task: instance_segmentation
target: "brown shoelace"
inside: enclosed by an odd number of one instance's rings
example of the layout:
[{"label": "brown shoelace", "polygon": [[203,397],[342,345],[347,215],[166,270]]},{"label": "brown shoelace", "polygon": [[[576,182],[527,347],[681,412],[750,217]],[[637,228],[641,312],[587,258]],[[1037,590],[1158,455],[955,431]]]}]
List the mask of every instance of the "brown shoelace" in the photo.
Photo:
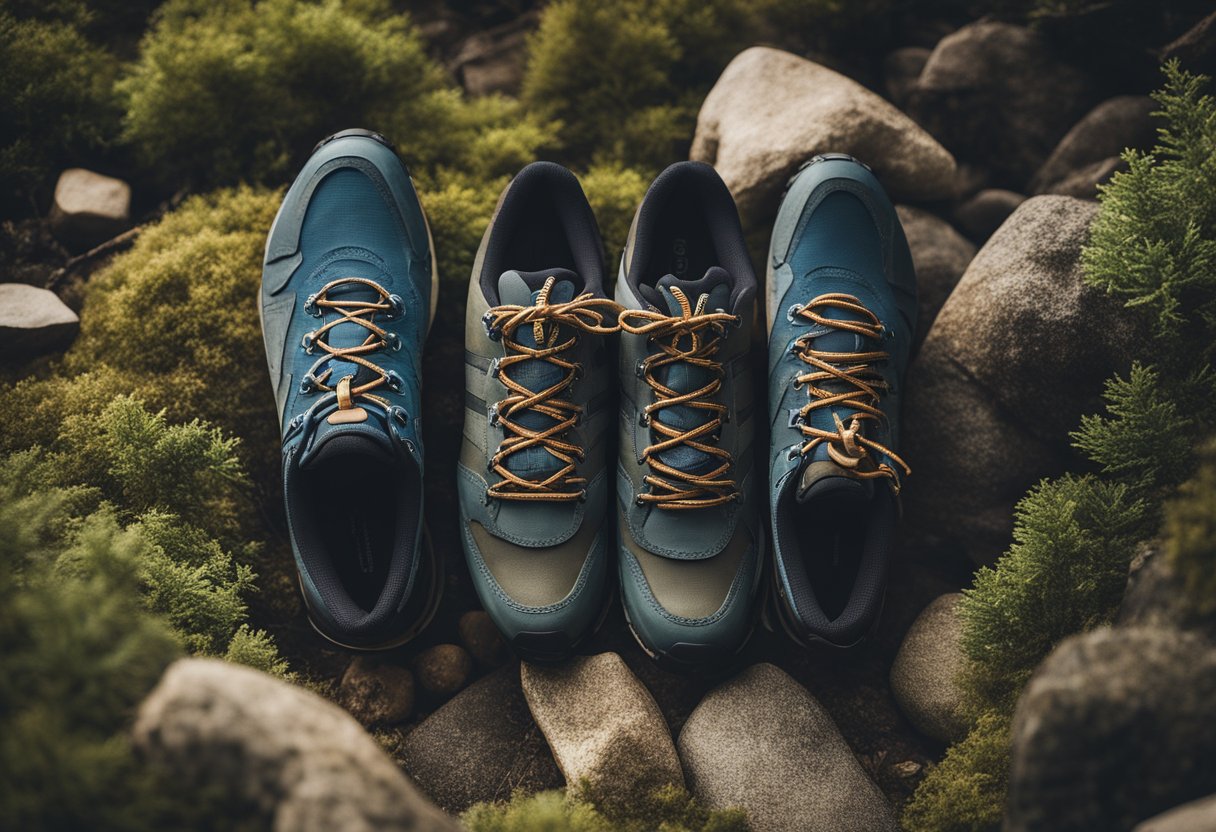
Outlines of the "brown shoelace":
[{"label": "brown shoelace", "polygon": [[[820,444],[826,443],[829,458],[862,479],[889,477],[897,494],[900,487],[900,476],[890,465],[871,456],[872,451],[890,458],[908,475],[912,471],[901,458],[883,445],[865,436],[861,429],[864,421],[880,422],[885,418],[877,406],[881,396],[890,388],[874,365],[889,358],[889,353],[879,350],[864,352],[830,352],[812,349],[809,335],[795,341],[794,354],[815,369],[796,377],[795,387],[805,386],[811,400],[800,409],[799,429],[809,439],[800,447],[800,455],[810,454]],[[885,331],[879,319],[854,296],[841,293],[819,295],[795,313],[818,325],[855,333],[880,341]],[[817,408],[846,407],[855,411],[847,427],[836,413],[832,413],[836,431],[822,430],[809,425],[810,414]],[[819,312],[828,308],[836,308],[853,313],[864,320],[839,320],[826,318]],[[833,379],[847,386],[841,393],[823,389],[820,384]]]},{"label": "brown shoelace", "polygon": [[[582,499],[585,495],[586,479],[577,475],[577,465],[585,456],[585,450],[565,438],[565,434],[578,424],[584,408],[561,396],[581,374],[580,366],[562,356],[578,343],[578,331],[599,334],[611,334],[618,330],[615,320],[621,308],[612,301],[585,293],[567,302],[550,304],[548,298],[557,278],[549,276],[531,306],[503,305],[489,309],[484,319],[491,336],[501,337],[508,354],[497,361],[497,377],[512,393],[494,406],[492,419],[504,429],[505,437],[490,462],[491,470],[503,478],[488,489],[486,496],[510,500],[545,500],[564,501]],[[505,467],[509,456],[530,448],[542,448],[563,464],[560,469],[538,481],[519,476]],[[530,360],[543,360],[561,369],[564,377],[546,389],[535,392],[511,378],[506,371],[509,367]],[[537,430],[521,424],[512,417],[527,411],[541,413],[555,421],[550,427]],[[516,329],[530,323],[536,347],[525,345],[511,338]],[[563,325],[573,331],[565,340],[557,341]],[[606,325],[605,318],[610,315],[614,322]]]},{"label": "brown shoelace", "polygon": [[[716,356],[728,324],[737,322],[736,316],[723,312],[704,312],[707,296],[703,295],[694,310],[680,288],[672,287],[670,291],[681,307],[680,317],[649,310],[626,310],[620,317],[621,328],[629,333],[647,336],[660,350],[643,360],[641,369],[644,380],[655,392],[655,401],[642,409],[643,419],[662,439],[646,447],[642,455],[651,472],[643,478],[652,490],[637,497],[641,502],[655,504],[664,509],[692,509],[723,505],[737,499],[736,483],[728,476],[734,464],[730,452],[702,440],[716,436],[727,416],[726,406],[711,399],[721,389],[724,371]],[[669,387],[657,378],[656,373],[661,368],[680,363],[704,369],[710,374],[710,380],[697,390],[681,393]],[[684,445],[718,460],[718,466],[705,474],[688,473],[663,463],[658,455],[679,445]],[[663,422],[659,416],[662,409],[684,406],[712,413],[712,418],[689,430],[681,430]]]},{"label": "brown shoelace", "polygon": [[[376,282],[365,278],[345,277],[329,282],[307,300],[305,308],[336,311],[341,316],[306,334],[303,339],[303,347],[310,354],[318,347],[325,353],[310,369],[306,378],[317,389],[327,392],[336,392],[340,410],[352,409],[354,397],[364,395],[387,407],[388,403],[378,396],[370,395],[370,391],[390,383],[390,373],[368,359],[366,355],[398,344],[396,336],[375,323],[376,314],[398,312],[386,290]],[[332,366],[318,376],[316,372],[323,363],[335,359],[352,362],[369,370],[376,376],[362,384],[352,387],[352,376],[345,376],[332,386],[326,384],[332,374]],[[325,337],[336,326],[347,323],[359,325],[369,332],[362,344],[349,347],[332,347]],[[380,298],[376,301],[340,300],[330,298],[330,291],[345,285],[362,285],[374,290]]]}]

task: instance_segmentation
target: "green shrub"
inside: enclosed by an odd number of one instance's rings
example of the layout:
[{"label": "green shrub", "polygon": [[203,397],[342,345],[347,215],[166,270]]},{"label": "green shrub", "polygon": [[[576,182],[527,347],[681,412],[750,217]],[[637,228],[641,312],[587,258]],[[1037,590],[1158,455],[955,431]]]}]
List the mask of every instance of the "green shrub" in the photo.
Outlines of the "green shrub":
[{"label": "green shrub", "polygon": [[1185,598],[1180,599],[1188,611],[1202,617],[1216,616],[1216,443],[1207,443],[1201,453],[1202,461],[1194,478],[1182,485],[1177,498],[1166,506],[1164,530],[1166,558],[1175,571],[1183,578]]},{"label": "green shrub", "polygon": [[636,812],[627,817],[607,816],[590,803],[553,790],[530,795],[518,791],[508,803],[478,804],[468,809],[461,819],[470,832],[647,832],[654,829],[663,832],[744,832],[748,828],[744,814],[739,809],[709,810],[699,804],[682,789],[670,786],[661,789],[648,799],[642,800]]},{"label": "green shrub", "polygon": [[125,135],[146,162],[168,178],[189,179],[201,184],[222,184],[244,179],[257,182],[282,182],[291,176],[318,139],[351,126],[367,126],[387,134],[410,163],[428,166],[441,162],[461,166],[481,175],[530,157],[550,140],[553,128],[524,117],[514,103],[495,98],[466,104],[457,91],[445,86],[444,73],[427,55],[421,39],[406,16],[394,13],[386,0],[343,3],[338,0],[170,0],[159,11],[155,25],[144,40],[139,61],[118,85],[127,105]]},{"label": "green shrub", "polygon": [[7,211],[15,208],[15,197],[49,181],[57,168],[79,160],[85,154],[117,136],[120,113],[111,89],[119,67],[113,55],[88,40],[72,23],[54,19],[23,19],[6,0],[0,3],[0,195],[0,209]]},{"label": "green shrub", "polygon": [[998,712],[988,712],[980,716],[975,726],[966,738],[949,748],[942,762],[930,768],[902,814],[902,827],[907,832],[967,832],[996,829],[1000,826],[1007,787],[1010,744],[1010,719]]},{"label": "green shrub", "polygon": [[604,243],[608,288],[616,276],[621,256],[634,215],[650,184],[649,178],[640,171],[615,164],[603,164],[591,167],[581,178],[582,184],[595,213]]}]

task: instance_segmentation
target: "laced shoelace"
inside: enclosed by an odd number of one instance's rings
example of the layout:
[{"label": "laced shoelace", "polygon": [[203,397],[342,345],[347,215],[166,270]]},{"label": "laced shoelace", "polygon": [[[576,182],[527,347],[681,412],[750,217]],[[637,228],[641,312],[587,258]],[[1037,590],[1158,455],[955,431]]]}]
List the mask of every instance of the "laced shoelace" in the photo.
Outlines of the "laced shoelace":
[{"label": "laced shoelace", "polygon": [[[402,313],[402,301],[374,281],[357,277],[345,277],[332,280],[305,301],[305,311],[320,316],[327,310],[339,313],[338,317],[303,335],[302,346],[311,355],[318,347],[324,354],[312,366],[304,377],[301,387],[306,393],[314,389],[326,392],[336,392],[340,411],[352,409],[356,396],[365,396],[387,408],[390,404],[379,396],[372,395],[370,391],[385,385],[396,391],[400,386],[397,374],[381,367],[364,356],[386,348],[399,349],[400,337],[375,323],[375,317],[381,313],[395,317]],[[334,385],[328,384],[334,368],[328,367],[318,376],[318,371],[324,363],[335,360],[348,361],[372,371],[374,378],[353,387],[353,376],[345,376]],[[328,341],[328,333],[341,324],[356,324],[369,331],[363,343],[348,347],[334,347]],[[343,300],[330,298],[331,291],[343,286],[365,286],[375,291],[379,297],[377,301]]]},{"label": "laced shoelace", "polygon": [[[879,350],[864,352],[832,352],[813,349],[810,345],[811,334],[796,339],[792,353],[815,369],[795,377],[795,388],[806,386],[810,401],[799,410],[798,428],[808,438],[798,451],[805,456],[824,443],[830,459],[862,479],[889,477],[897,494],[900,487],[900,477],[897,471],[884,461],[871,456],[871,452],[892,459],[908,476],[912,471],[901,458],[882,444],[865,436],[862,430],[864,421],[881,422],[885,417],[877,406],[882,394],[890,389],[875,365],[889,358],[889,353]],[[795,307],[794,313],[817,325],[859,334],[871,339],[881,340],[886,330],[878,318],[854,296],[842,293],[820,295],[801,307]],[[813,410],[838,406],[854,410],[847,427],[834,411],[835,431],[817,429],[808,423]],[[829,308],[844,310],[859,316],[863,320],[840,320],[827,318],[819,312]],[[846,386],[841,392],[823,389],[822,382],[837,381]]]},{"label": "laced shoelace", "polygon": [[[703,294],[694,309],[678,286],[669,289],[679,305],[682,314],[675,316],[652,310],[626,310],[620,317],[621,328],[628,333],[647,336],[660,350],[643,359],[640,369],[643,378],[655,392],[655,401],[642,409],[642,422],[663,438],[645,448],[641,457],[651,470],[643,479],[652,489],[638,496],[639,503],[654,503],[664,509],[688,509],[718,506],[737,500],[738,492],[734,480],[728,476],[734,464],[730,452],[706,441],[714,441],[728,415],[727,406],[711,399],[721,388],[725,371],[716,356],[728,324],[738,324],[737,316],[721,311],[705,312],[707,297]],[[709,372],[710,379],[699,389],[681,393],[664,384],[656,375],[660,369],[683,363]],[[717,467],[704,474],[689,473],[664,463],[658,455],[683,444],[718,461]],[[684,431],[663,422],[659,415],[665,408],[684,406],[713,414],[702,424]]]},{"label": "laced shoelace", "polygon": [[[561,397],[582,374],[581,366],[563,357],[564,353],[577,345],[579,332],[610,335],[618,330],[615,320],[621,308],[613,301],[585,293],[567,302],[550,304],[548,298],[557,278],[551,276],[546,279],[532,306],[502,305],[490,309],[482,319],[491,338],[502,340],[508,354],[497,360],[494,373],[511,394],[495,404],[491,411],[491,423],[503,426],[505,436],[490,462],[490,469],[503,479],[487,489],[487,497],[511,500],[543,500],[564,501],[584,499],[586,479],[577,475],[577,464],[585,458],[585,450],[564,437],[581,420],[583,407]],[[562,467],[539,481],[517,475],[505,465],[511,456],[531,448],[542,448],[562,463]],[[529,360],[543,360],[563,371],[562,378],[543,390],[534,391],[509,376],[506,369]],[[517,421],[518,415],[530,411],[550,417],[554,424],[541,429],[530,428]],[[535,348],[511,338],[517,328],[531,324]],[[565,340],[558,341],[562,326],[573,330]],[[613,324],[604,323],[609,314]]]}]

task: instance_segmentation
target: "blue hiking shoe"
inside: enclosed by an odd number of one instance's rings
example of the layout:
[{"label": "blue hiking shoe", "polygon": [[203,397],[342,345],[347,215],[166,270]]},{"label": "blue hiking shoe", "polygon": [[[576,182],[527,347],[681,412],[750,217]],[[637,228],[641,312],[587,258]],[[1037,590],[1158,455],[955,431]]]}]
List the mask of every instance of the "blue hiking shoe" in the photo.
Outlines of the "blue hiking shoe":
[{"label": "blue hiking shoe", "polygon": [[615,378],[609,367],[607,336],[617,330],[617,306],[604,296],[602,243],[592,211],[575,176],[556,164],[540,162],[525,167],[506,188],[481,244],[472,272],[466,314],[465,423],[457,478],[464,549],[472,580],[482,604],[519,656],[531,661],[560,661],[601,621],[611,598],[608,589],[610,529],[604,528],[611,484],[607,458],[616,411]]},{"label": "blue hiking shoe", "polygon": [[283,478],[288,529],[310,622],[327,639],[352,649],[380,649],[403,643],[418,633],[434,613],[442,584],[439,566],[423,543],[423,451],[419,422],[422,348],[435,305],[436,285],[429,230],[408,171],[381,135],[350,129],[324,140],[315,150],[286,195],[267,240],[260,305],[264,342],[282,430]]},{"label": "blue hiking shoe", "polygon": [[770,246],[767,305],[769,333],[770,500],[777,610],[789,634],[801,643],[819,642],[838,647],[850,647],[869,633],[881,610],[899,510],[897,499],[903,475],[911,473],[898,455],[900,397],[916,321],[916,279],[907,242],[891,202],[869,168],[848,156],[830,154],[816,157],[793,178],[779,210]]},{"label": "blue hiking shoe", "polygon": [[616,300],[621,304],[620,379],[622,393],[617,474],[619,568],[625,612],[632,631],[645,652],[675,670],[724,664],[743,646],[754,625],[754,606],[763,560],[757,481],[762,479],[754,463],[755,392],[749,356],[757,284],[731,194],[711,166],[684,161],[667,168],[651,185],[635,217],[616,286]]}]

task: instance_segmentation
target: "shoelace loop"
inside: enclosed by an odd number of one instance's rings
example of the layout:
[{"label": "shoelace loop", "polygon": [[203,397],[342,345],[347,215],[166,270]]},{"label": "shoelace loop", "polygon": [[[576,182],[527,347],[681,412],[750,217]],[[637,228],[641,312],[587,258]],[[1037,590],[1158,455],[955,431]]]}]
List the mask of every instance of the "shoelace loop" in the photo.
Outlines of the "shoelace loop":
[{"label": "shoelace loop", "polygon": [[[340,410],[353,408],[355,396],[366,396],[388,408],[388,402],[380,397],[371,395],[372,390],[384,385],[398,393],[402,383],[395,372],[384,369],[364,356],[386,348],[399,349],[400,337],[375,323],[376,316],[382,314],[389,319],[399,317],[403,311],[403,301],[397,296],[391,294],[376,281],[358,277],[342,277],[329,282],[305,301],[305,311],[320,317],[327,310],[339,313],[338,317],[305,334],[301,346],[310,354],[319,348],[324,353],[310,368],[303,379],[303,389],[336,393]],[[353,385],[353,376],[345,376],[334,385],[328,385],[333,369],[328,367],[318,376],[318,371],[322,365],[335,359],[354,363],[371,371],[376,376],[358,386]],[[326,336],[337,326],[350,323],[358,325],[369,331],[362,344],[346,347],[333,347]],[[379,298],[374,301],[334,299],[329,295],[341,286],[363,286],[374,290]]]},{"label": "shoelace loop", "polygon": [[[805,387],[810,401],[800,409],[797,426],[807,439],[798,451],[801,456],[809,454],[826,442],[829,458],[861,479],[888,477],[897,494],[901,486],[899,473],[888,463],[872,456],[871,451],[895,462],[907,476],[912,472],[909,466],[893,451],[863,434],[863,421],[881,422],[885,418],[878,406],[881,397],[890,387],[876,368],[876,364],[889,359],[889,354],[881,350],[861,352],[833,352],[813,349],[809,344],[813,335],[804,335],[795,340],[791,353],[815,369],[795,377],[794,388]],[[816,297],[793,313],[819,326],[855,333],[874,340],[882,340],[885,329],[878,317],[854,296],[842,293],[829,293]],[[833,411],[834,431],[817,429],[809,424],[810,416],[815,409],[845,407],[855,411],[847,424]],[[862,320],[843,320],[827,318],[821,312],[831,307],[858,315]],[[831,391],[819,385],[828,381],[837,381],[846,386],[843,391]]]},{"label": "shoelace loop", "polygon": [[[728,325],[739,323],[737,316],[721,311],[705,312],[707,297],[703,294],[694,309],[680,288],[669,289],[681,308],[679,317],[652,310],[627,310],[620,316],[621,329],[632,334],[645,335],[660,350],[648,356],[641,364],[642,377],[655,393],[655,401],[643,408],[642,414],[646,424],[663,438],[644,448],[642,459],[651,470],[643,479],[652,489],[638,496],[639,502],[654,504],[664,509],[688,509],[718,506],[737,500],[739,493],[735,482],[729,475],[733,467],[733,458],[730,452],[706,441],[716,442],[728,413],[727,406],[712,399],[721,389],[725,371],[716,357]],[[655,374],[662,368],[681,363],[704,369],[709,373],[710,380],[697,390],[681,393],[664,384]],[[704,474],[690,473],[665,464],[658,454],[683,444],[718,460],[718,466]],[[664,422],[658,416],[665,408],[684,406],[712,413],[712,418],[689,430],[681,430]]]},{"label": "shoelace loop", "polygon": [[[504,438],[490,462],[490,469],[503,479],[488,488],[487,497],[510,500],[543,500],[566,501],[584,499],[586,479],[577,475],[577,464],[585,458],[585,450],[564,437],[580,420],[584,408],[561,396],[581,374],[581,366],[562,356],[578,343],[579,332],[610,334],[617,331],[616,318],[621,308],[613,301],[586,293],[564,303],[549,303],[549,296],[556,281],[555,276],[548,276],[532,306],[502,305],[490,309],[483,318],[488,335],[502,341],[507,354],[496,361],[497,378],[512,393],[492,406],[492,419],[504,429]],[[506,463],[510,456],[530,448],[542,448],[562,463],[562,467],[542,480],[530,480],[509,470]],[[509,376],[507,368],[529,360],[543,360],[563,370],[563,377],[545,390],[534,391]],[[527,411],[541,413],[553,419],[552,426],[533,430],[517,421],[518,415]],[[521,343],[512,337],[518,327],[532,325],[535,347]],[[558,341],[563,325],[573,331],[565,340]],[[609,315],[613,319],[611,324],[604,322]]]}]

